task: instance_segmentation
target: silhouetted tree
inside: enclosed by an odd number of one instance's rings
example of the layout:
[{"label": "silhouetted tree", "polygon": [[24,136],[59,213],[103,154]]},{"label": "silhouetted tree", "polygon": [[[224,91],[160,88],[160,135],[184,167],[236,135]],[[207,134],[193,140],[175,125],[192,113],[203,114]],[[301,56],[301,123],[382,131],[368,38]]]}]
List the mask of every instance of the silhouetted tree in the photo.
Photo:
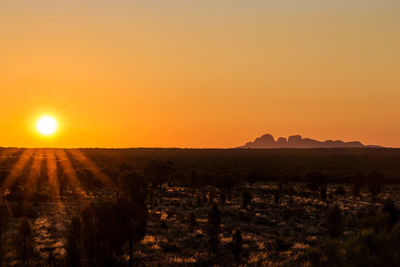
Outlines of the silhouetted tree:
[{"label": "silhouetted tree", "polygon": [[193,197],[195,193],[195,189],[199,182],[198,180],[199,180],[198,174],[196,170],[192,170],[189,176],[191,188],[192,190],[192,195]]},{"label": "silhouetted tree", "polygon": [[328,209],[327,216],[327,224],[328,234],[333,238],[339,237],[341,235],[342,229],[342,224],[341,211],[339,207],[335,205],[335,206],[332,207]]},{"label": "silhouetted tree", "polygon": [[10,216],[7,204],[5,201],[0,198],[0,267],[2,266],[2,257],[3,253],[2,248],[2,244],[3,234],[7,228],[8,222]]},{"label": "silhouetted tree", "polygon": [[254,183],[261,180],[260,170],[254,169],[250,171],[247,175],[246,180],[249,183],[250,187],[251,188],[252,188]]},{"label": "silhouetted tree", "polygon": [[219,235],[221,230],[220,227],[221,221],[220,212],[216,204],[214,204],[208,216],[208,220],[207,227],[209,238],[209,242],[211,249],[214,253],[216,253],[218,249],[219,239]]},{"label": "silhouetted tree", "polygon": [[233,175],[229,172],[223,172],[223,173],[217,176],[214,182],[215,186],[219,189],[220,194],[223,198],[224,199],[220,199],[221,203],[225,203],[226,198],[230,199],[230,192],[237,182],[237,176]]},{"label": "silhouetted tree", "polygon": [[8,172],[6,171],[0,171],[0,201],[2,201],[4,197],[4,192],[6,188],[3,187],[3,184],[6,179],[8,175]]},{"label": "silhouetted tree", "polygon": [[316,171],[317,172],[311,172],[306,174],[305,176],[305,180],[308,182],[307,187],[312,191],[318,191],[321,185],[322,185],[326,183],[326,178],[324,174],[320,172]]},{"label": "silhouetted tree", "polygon": [[81,222],[79,217],[76,217],[72,218],[68,233],[66,247],[67,256],[67,260],[66,261],[68,266],[75,267],[81,266]]},{"label": "silhouetted tree", "polygon": [[100,250],[101,234],[97,227],[98,221],[96,207],[94,203],[90,203],[87,207],[83,209],[81,213],[82,223],[82,244],[83,250],[86,260],[88,266],[95,266],[98,261],[98,255]]},{"label": "silhouetted tree", "polygon": [[234,256],[235,261],[238,262],[240,261],[240,258],[242,250],[242,246],[243,238],[240,231],[238,230],[236,230],[232,237],[232,245],[231,243],[232,248],[232,252]]},{"label": "silhouetted tree", "polygon": [[30,223],[29,222],[26,218],[24,218],[17,228],[17,234],[16,232],[15,242],[16,250],[17,254],[22,261],[23,266],[27,266],[26,265],[31,259],[33,255],[33,237]]},{"label": "silhouetted tree", "polygon": [[125,231],[124,235],[127,237],[129,245],[129,265],[133,266],[133,243],[140,240],[144,237],[146,231],[147,213],[147,208],[145,203],[147,187],[144,183],[144,179],[134,171],[127,171],[122,173],[118,179],[118,184],[122,193],[120,199],[117,204],[118,209],[115,211],[120,212],[119,216],[124,221],[123,226],[125,226]]},{"label": "silhouetted tree", "polygon": [[159,191],[161,194],[162,186],[176,171],[172,162],[168,161],[164,162],[165,161],[151,161],[151,162],[145,169],[145,173],[153,184],[158,184],[159,188]]},{"label": "silhouetted tree", "polygon": [[82,211],[82,242],[87,260],[89,266],[113,266],[118,265],[119,259],[125,245],[128,244],[129,263],[132,264],[132,257],[133,243],[140,240],[144,237],[146,226],[146,217],[147,211],[140,208],[134,203],[124,198],[121,198],[116,201],[107,202],[96,204],[92,204]]}]

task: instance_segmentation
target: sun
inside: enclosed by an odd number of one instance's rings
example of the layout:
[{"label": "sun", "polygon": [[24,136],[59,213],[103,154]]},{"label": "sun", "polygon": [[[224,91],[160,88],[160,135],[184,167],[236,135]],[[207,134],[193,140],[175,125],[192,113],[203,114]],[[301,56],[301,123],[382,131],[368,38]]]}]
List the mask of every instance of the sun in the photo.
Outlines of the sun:
[{"label": "sun", "polygon": [[48,116],[42,116],[37,122],[36,127],[39,133],[40,133],[47,136],[51,135],[55,133],[58,127],[57,121],[52,117]]}]

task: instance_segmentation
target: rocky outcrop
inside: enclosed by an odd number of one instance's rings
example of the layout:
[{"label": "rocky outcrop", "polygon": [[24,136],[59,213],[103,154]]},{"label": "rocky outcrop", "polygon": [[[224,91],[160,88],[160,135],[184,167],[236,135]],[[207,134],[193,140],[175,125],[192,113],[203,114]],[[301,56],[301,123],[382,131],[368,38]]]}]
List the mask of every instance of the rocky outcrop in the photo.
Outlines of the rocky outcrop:
[{"label": "rocky outcrop", "polygon": [[246,144],[240,148],[359,148],[366,147],[360,142],[356,141],[350,142],[346,142],[339,140],[334,140],[320,141],[308,138],[302,138],[302,136],[298,135],[289,136],[288,138],[279,137],[276,142],[274,138],[271,134],[266,134]]}]

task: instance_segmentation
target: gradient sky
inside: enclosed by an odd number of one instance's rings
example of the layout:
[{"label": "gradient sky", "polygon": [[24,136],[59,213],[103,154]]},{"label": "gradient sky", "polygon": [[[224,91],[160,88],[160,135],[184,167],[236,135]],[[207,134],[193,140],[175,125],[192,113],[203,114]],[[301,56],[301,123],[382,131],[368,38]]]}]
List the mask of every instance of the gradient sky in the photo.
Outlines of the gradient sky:
[{"label": "gradient sky", "polygon": [[[0,6],[0,146],[124,147],[232,147],[241,145],[265,133],[272,133],[275,137],[296,134],[318,139],[360,140],[364,143],[400,147],[400,1],[396,0],[274,1],[262,0],[242,1],[232,0],[226,1],[206,0],[196,1],[60,0],[2,0]],[[44,113],[58,118],[60,128],[56,136],[45,138],[38,135],[34,127],[36,120]]]}]

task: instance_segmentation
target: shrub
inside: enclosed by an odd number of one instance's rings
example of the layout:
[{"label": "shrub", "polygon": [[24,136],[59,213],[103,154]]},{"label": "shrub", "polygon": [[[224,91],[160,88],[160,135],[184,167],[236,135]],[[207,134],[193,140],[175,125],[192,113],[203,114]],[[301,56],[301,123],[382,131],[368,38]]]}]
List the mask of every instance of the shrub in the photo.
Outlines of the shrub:
[{"label": "shrub", "polygon": [[383,212],[388,214],[389,215],[388,220],[388,225],[391,226],[395,225],[397,222],[399,218],[399,209],[397,209],[393,200],[391,199],[386,199],[383,204],[383,208],[382,210]]},{"label": "shrub", "polygon": [[327,216],[327,226],[328,234],[333,238],[335,238],[341,235],[342,229],[342,224],[341,211],[339,207],[335,205],[335,206],[332,207],[328,209]]},{"label": "shrub", "polygon": [[306,260],[310,263],[311,266],[340,266],[344,265],[345,253],[339,240],[329,238],[324,240],[316,246],[310,248],[306,251],[305,256]]},{"label": "shrub", "polygon": [[343,186],[339,186],[338,189],[337,187],[334,193],[335,195],[339,195],[343,196],[346,195],[346,192]]}]

